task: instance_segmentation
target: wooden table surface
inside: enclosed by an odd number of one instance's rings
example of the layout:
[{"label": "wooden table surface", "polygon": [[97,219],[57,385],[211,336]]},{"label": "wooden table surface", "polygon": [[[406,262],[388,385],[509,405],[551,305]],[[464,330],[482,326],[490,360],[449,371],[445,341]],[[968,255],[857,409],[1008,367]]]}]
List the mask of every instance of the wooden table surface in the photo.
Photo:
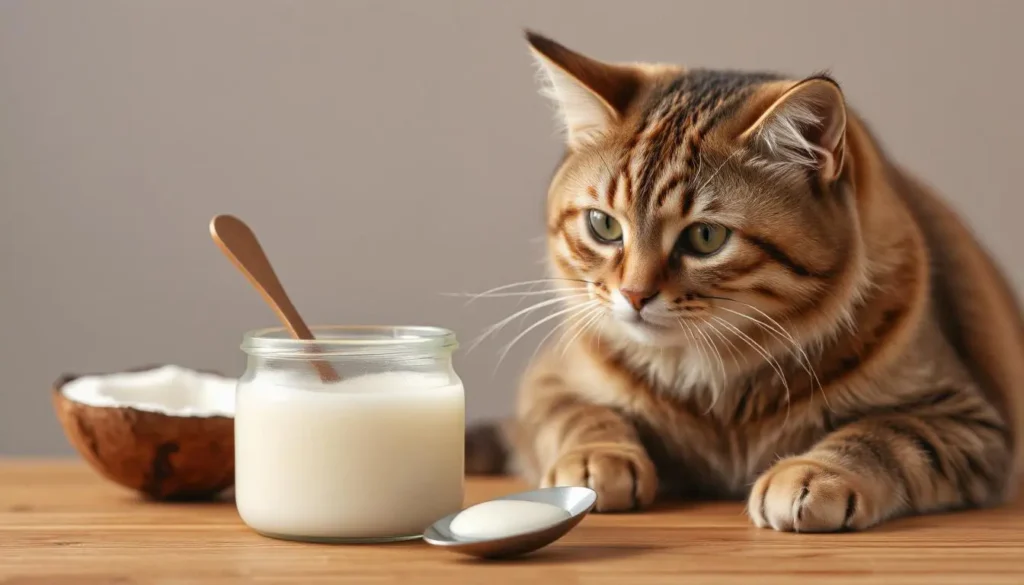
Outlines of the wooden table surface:
[{"label": "wooden table surface", "polygon": [[[900,520],[866,533],[830,535],[783,534],[751,527],[738,503],[700,503],[630,515],[590,515],[562,540],[527,557],[506,561],[478,561],[433,548],[419,541],[389,545],[319,545],[284,542],[261,537],[242,524],[232,502],[180,504],[146,502],[102,479],[80,463],[0,460],[0,583],[49,585],[231,583],[488,583],[580,583],[611,584],[784,583],[788,585],[844,583],[1014,585],[1024,584],[1024,500],[1006,508]],[[525,487],[511,480],[468,480],[468,504]]]}]

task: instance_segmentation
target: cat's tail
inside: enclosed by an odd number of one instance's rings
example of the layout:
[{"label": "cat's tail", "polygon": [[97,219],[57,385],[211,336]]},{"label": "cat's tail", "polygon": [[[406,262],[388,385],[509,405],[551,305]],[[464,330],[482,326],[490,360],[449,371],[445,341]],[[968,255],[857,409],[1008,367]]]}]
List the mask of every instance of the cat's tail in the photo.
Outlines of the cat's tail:
[{"label": "cat's tail", "polygon": [[467,426],[465,437],[465,470],[467,475],[509,475],[515,473],[515,422],[511,419],[500,419],[491,421],[487,421]]}]

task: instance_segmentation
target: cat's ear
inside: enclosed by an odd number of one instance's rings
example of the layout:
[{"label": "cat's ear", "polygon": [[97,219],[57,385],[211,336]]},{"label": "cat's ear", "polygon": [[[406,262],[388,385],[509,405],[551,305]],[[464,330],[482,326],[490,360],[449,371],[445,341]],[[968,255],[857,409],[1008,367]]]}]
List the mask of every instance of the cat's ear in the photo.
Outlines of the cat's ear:
[{"label": "cat's ear", "polygon": [[575,52],[552,40],[530,31],[526,31],[526,38],[543,78],[544,93],[553,100],[558,110],[567,143],[572,148],[594,143],[607,133],[622,117],[637,94],[642,82],[641,72],[627,66],[605,63]]},{"label": "cat's ear", "polygon": [[740,136],[740,141],[763,151],[766,155],[779,162],[805,166],[816,169],[823,180],[830,181],[838,177],[843,168],[847,117],[845,101],[842,91],[835,81],[825,76],[816,76],[799,82],[781,93],[770,104]]}]

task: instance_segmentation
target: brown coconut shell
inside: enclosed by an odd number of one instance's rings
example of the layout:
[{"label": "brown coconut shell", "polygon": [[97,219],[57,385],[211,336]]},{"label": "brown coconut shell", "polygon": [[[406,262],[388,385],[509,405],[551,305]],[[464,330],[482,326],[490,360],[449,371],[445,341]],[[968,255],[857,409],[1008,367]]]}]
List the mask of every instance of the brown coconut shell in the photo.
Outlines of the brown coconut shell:
[{"label": "brown coconut shell", "polygon": [[[226,416],[178,416],[140,410],[130,407],[91,406],[68,399],[62,392],[63,385],[86,374],[64,374],[53,384],[52,399],[56,414],[70,443],[95,471],[104,477],[124,487],[134,490],[151,499],[164,500],[194,500],[211,499],[234,484],[234,419]],[[133,372],[154,369],[160,366],[146,366],[126,371]]]}]

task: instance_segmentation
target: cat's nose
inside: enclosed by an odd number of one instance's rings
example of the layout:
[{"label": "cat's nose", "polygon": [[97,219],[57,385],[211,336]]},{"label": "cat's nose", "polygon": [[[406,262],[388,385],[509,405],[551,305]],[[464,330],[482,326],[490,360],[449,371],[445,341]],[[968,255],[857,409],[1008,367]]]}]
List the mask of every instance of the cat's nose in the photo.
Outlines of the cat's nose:
[{"label": "cat's nose", "polygon": [[639,311],[647,304],[657,296],[658,292],[645,289],[641,289],[621,288],[620,292],[634,309]]}]

